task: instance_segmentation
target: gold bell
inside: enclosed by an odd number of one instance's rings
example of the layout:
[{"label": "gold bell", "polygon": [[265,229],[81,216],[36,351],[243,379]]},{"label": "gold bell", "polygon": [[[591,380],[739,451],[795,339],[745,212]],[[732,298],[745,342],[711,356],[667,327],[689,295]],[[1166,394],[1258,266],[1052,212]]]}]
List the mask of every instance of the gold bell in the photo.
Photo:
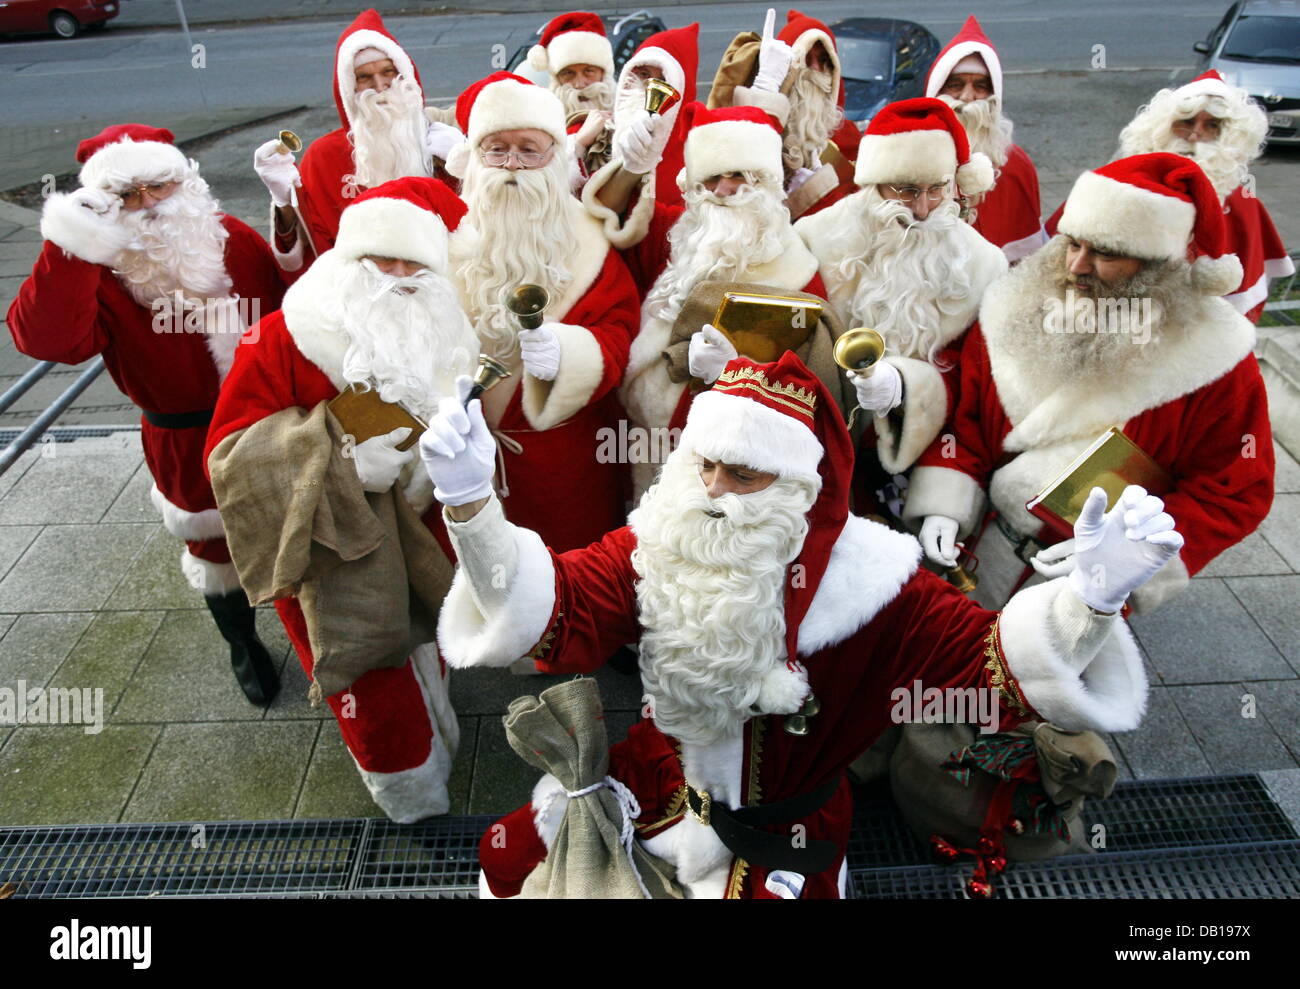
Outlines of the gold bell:
[{"label": "gold bell", "polygon": [[302,150],[303,144],[300,138],[292,130],[281,130],[278,134],[278,144],[276,149],[278,153],[297,153]]},{"label": "gold bell", "polygon": [[783,723],[784,730],[791,735],[800,736],[806,736],[809,730],[806,716],[801,713],[784,716]]},{"label": "gold bell", "polygon": [[873,329],[865,327],[856,327],[847,331],[836,340],[833,350],[833,359],[843,370],[856,372],[866,377],[885,352],[885,343],[880,333]]},{"label": "gold bell", "polygon": [[506,307],[515,315],[524,330],[537,329],[545,320],[544,311],[549,302],[549,296],[546,290],[540,286],[532,284],[521,284],[507,296]]},{"label": "gold bell", "polygon": [[504,364],[486,355],[480,355],[478,368],[474,376],[474,383],[467,396],[465,404],[480,396],[503,379],[510,376],[511,372]]},{"label": "gold bell", "polygon": [[798,713],[803,716],[808,717],[813,717],[820,713],[821,708],[820,703],[814,694],[809,694]]},{"label": "gold bell", "polygon": [[947,578],[954,587],[964,594],[968,594],[978,587],[978,578],[963,566],[959,564],[947,569]]},{"label": "gold bell", "polygon": [[665,112],[678,102],[681,97],[676,89],[664,81],[657,79],[651,79],[646,82],[645,99],[645,109],[652,114],[661,114]]}]

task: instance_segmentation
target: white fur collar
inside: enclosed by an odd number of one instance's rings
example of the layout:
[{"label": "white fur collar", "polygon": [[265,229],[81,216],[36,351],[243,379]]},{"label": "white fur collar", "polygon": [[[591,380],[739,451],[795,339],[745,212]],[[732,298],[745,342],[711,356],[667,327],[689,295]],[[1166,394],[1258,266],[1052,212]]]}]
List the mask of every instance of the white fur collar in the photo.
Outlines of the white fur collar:
[{"label": "white fur collar", "polygon": [[915,537],[851,514],[833,548],[827,568],[798,630],[798,654],[806,657],[846,640],[869,622],[894,599],[919,567],[921,548]]},{"label": "white fur collar", "polygon": [[[1002,335],[1024,303],[1022,288],[1013,274],[990,286],[980,313],[994,383],[1013,426],[1004,443],[1005,451],[1016,452],[1082,436],[1094,437],[1111,426],[1122,425],[1139,414],[1182,397],[1225,375],[1252,351],[1255,339],[1255,327],[1222,298],[1204,297],[1179,335],[1148,346],[1158,348],[1139,374],[1097,374],[1076,377],[1052,391],[1032,362],[1019,361],[1001,345]],[[1054,341],[1044,332],[1045,347]]]},{"label": "white fur collar", "polygon": [[351,341],[340,320],[334,293],[323,290],[328,286],[337,285],[344,261],[331,250],[320,256],[308,271],[286,291],[282,304],[282,310],[288,332],[302,355],[321,370],[340,391],[347,386],[342,374],[342,362]]}]

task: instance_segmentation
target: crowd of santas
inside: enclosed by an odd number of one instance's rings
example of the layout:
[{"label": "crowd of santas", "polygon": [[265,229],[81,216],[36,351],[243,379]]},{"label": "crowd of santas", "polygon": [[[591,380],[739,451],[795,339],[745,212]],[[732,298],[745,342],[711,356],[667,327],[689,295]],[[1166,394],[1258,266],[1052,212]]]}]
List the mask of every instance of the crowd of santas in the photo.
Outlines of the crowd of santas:
[{"label": "crowd of santas", "polygon": [[[555,18],[527,58],[537,82],[501,71],[471,84],[448,111],[427,106],[414,61],[368,10],[341,34],[330,74],[341,127],[311,142],[300,163],[276,140],[257,148],[253,165],[272,196],[270,242],[227,214],[166,130],[124,123],[80,144],[80,189],[48,198],[42,221],[43,251],[7,316],[20,351],[71,364],[101,353],[115,382],[141,409],[144,453],[166,528],[186,542],[181,566],[209,605],[249,700],[269,704],[279,685],[249,605],[273,600],[317,697],[326,699],[377,805],[399,822],[444,812],[458,730],[447,695],[447,665],[585,671],[634,644],[653,711],[612,754],[611,773],[636,796],[638,836],[692,894],[777,895],[762,861],[741,861],[686,804],[701,793],[733,808],[799,799],[831,781],[889,725],[879,699],[900,684],[979,685],[1000,691],[1004,727],[1035,719],[1095,732],[1134,729],[1146,702],[1141,661],[1117,611],[1158,607],[1219,553],[1254,530],[1272,503],[1273,460],[1266,396],[1251,346],[1269,279],[1293,270],[1265,210],[1244,184],[1265,132],[1263,111],[1213,73],[1155,96],[1122,132],[1120,158],[1084,173],[1045,231],[1033,162],[1012,140],[998,53],[972,17],[932,65],[924,97],[887,105],[861,132],[843,118],[843,82],[835,40],[825,24],[792,10],[783,29],[737,36],[699,103],[698,24],[650,36],[617,73],[601,19],[581,12]],[[1069,540],[1052,544],[1024,503],[1109,426],[1118,426],[1175,478],[1161,499],[1132,488],[1110,514],[1093,500]],[[721,288],[822,302],[822,318],[774,362],[753,362],[709,321]],[[514,894],[547,848],[564,795],[547,776],[530,808],[511,816],[510,854],[485,849],[485,893]],[[842,892],[849,795],[843,786],[802,815],[812,836],[841,844],[835,863],[799,880],[805,896]],[[417,448],[409,426],[349,435],[329,403],[358,388],[428,424]],[[626,426],[683,433],[672,454],[629,464],[598,454],[603,435]],[[852,325],[878,329],[888,349],[870,374],[844,374],[830,357],[836,340]],[[934,575],[956,562],[959,539],[982,559],[978,606]],[[524,330],[507,302],[519,285],[541,286],[548,299],[540,325]],[[466,388],[482,353],[511,373],[467,407]],[[1090,329],[1050,330],[1043,316],[1055,304],[1090,306]],[[807,739],[761,727],[812,707],[821,709]],[[655,79],[672,88],[662,108],[646,108]],[[158,319],[162,310],[196,319],[198,333]]]}]

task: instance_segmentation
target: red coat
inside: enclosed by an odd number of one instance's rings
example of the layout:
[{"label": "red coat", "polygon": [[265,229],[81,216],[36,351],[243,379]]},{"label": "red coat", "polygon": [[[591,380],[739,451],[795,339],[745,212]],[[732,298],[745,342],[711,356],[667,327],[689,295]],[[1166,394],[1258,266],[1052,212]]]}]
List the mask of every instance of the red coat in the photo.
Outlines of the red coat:
[{"label": "red coat", "polygon": [[1237,290],[1225,297],[1240,312],[1253,322],[1258,322],[1268,297],[1269,279],[1287,277],[1295,272],[1295,266],[1288,254],[1266,208],[1257,196],[1247,196],[1241,186],[1230,194],[1225,203],[1225,222],[1228,239],[1228,250],[1238,256],[1243,268],[1243,278]]},{"label": "red coat", "polygon": [[342,211],[364,189],[344,178],[352,176],[355,168],[347,128],[341,127],[319,138],[308,147],[300,165],[301,187],[297,190],[298,210],[309,232],[317,255],[333,248]]},{"label": "red coat", "polygon": [[1048,238],[1042,224],[1038,177],[1032,160],[1018,145],[1011,145],[1007,160],[1000,169],[993,189],[988,192],[978,206],[974,226],[985,238],[1002,249],[1010,262],[1014,262],[1045,244]]},{"label": "red coat", "polygon": [[[51,242],[46,242],[29,278],[23,284],[7,315],[17,350],[37,359],[77,364],[102,353],[107,370],[120,390],[145,412],[179,414],[212,410],[217,401],[220,378],[206,335],[199,333],[160,333],[154,329],[154,315],[135,300],[109,268],[72,257]],[[184,515],[216,509],[202,456],[206,426],[169,430],[141,421],[145,461],[162,495]],[[249,324],[279,309],[284,290],[281,274],[264,239],[240,220],[226,215],[221,220],[230,235],[225,248],[225,267],[233,282],[232,292],[247,300]]]}]

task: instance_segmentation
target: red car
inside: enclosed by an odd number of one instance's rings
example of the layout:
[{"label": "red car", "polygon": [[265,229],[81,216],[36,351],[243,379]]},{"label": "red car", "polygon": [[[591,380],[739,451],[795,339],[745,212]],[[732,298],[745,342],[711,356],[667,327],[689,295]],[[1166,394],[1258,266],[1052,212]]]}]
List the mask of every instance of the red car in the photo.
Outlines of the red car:
[{"label": "red car", "polygon": [[120,13],[121,0],[0,0],[0,34],[15,33],[39,33],[52,32],[62,38],[72,38],[86,27],[99,27]]}]

